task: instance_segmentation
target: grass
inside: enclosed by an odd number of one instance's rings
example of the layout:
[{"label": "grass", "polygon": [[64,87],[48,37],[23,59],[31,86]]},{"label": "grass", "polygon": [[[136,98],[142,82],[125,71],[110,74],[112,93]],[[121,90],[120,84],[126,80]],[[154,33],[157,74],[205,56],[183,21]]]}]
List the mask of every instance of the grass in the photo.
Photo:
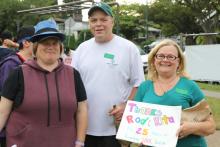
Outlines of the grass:
[{"label": "grass", "polygon": [[220,92],[220,85],[218,84],[214,84],[201,82],[197,82],[197,83],[201,89],[206,90],[215,91],[216,92]]},{"label": "grass", "polygon": [[215,98],[207,97],[207,100],[212,110],[213,115],[216,123],[217,129],[218,130],[220,130],[220,99]]},{"label": "grass", "polygon": [[[207,100],[212,110],[215,121],[216,122],[217,130],[220,130],[220,99],[209,97],[207,97]],[[197,83],[201,89],[206,90],[217,92],[220,92],[220,85],[218,84],[214,84],[201,82],[197,82]]]}]

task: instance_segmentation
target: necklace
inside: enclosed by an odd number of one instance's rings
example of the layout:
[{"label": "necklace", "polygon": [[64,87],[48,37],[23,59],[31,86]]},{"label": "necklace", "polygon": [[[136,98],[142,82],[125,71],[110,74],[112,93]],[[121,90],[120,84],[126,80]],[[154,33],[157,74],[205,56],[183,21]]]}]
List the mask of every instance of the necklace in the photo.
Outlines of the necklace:
[{"label": "necklace", "polygon": [[158,78],[157,83],[159,88],[162,93],[162,95],[163,95],[173,87],[176,83],[177,79],[179,79],[179,77],[175,76],[174,78],[166,82],[161,82]]}]

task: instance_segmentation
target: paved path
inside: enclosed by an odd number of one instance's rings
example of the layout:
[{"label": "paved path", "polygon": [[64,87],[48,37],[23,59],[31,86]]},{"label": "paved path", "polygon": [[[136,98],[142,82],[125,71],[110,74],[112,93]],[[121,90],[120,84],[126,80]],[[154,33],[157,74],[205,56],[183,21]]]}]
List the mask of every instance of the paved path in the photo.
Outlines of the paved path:
[{"label": "paved path", "polygon": [[220,147],[220,130],[217,130],[215,133],[206,137],[207,142],[208,146],[209,147]]},{"label": "paved path", "polygon": [[220,100],[220,92],[209,91],[207,90],[202,90],[206,96],[212,97],[215,98],[219,98]]},{"label": "paved path", "polygon": [[[220,130],[215,130],[217,131],[213,134],[206,137],[207,141],[208,147],[220,147]],[[211,91],[203,90],[204,94],[207,96],[220,99],[220,92],[215,92]]]}]

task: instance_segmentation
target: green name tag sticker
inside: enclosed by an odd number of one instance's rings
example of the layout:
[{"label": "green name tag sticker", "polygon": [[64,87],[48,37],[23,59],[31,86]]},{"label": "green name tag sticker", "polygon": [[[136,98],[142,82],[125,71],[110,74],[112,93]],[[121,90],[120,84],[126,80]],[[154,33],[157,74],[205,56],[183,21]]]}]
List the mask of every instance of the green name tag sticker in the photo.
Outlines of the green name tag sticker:
[{"label": "green name tag sticker", "polygon": [[114,55],[109,53],[105,53],[104,56],[104,58],[110,59],[114,59]]},{"label": "green name tag sticker", "polygon": [[183,89],[176,88],[176,92],[182,94],[188,94],[188,91]]}]

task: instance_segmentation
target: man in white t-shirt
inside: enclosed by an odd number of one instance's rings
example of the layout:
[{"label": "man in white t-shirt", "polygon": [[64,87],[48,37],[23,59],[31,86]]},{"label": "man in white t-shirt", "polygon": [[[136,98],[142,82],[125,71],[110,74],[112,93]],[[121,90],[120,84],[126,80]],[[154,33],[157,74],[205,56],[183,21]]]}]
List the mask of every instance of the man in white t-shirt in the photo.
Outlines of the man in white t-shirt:
[{"label": "man in white t-shirt", "polygon": [[[127,40],[112,33],[112,31],[114,24],[114,19],[111,7],[105,3],[101,2],[91,7],[88,13],[89,17],[89,26],[94,38],[91,39],[80,44],[74,53],[72,65],[80,72],[83,82],[85,86],[88,98],[88,109],[89,113],[87,134],[85,143],[85,147],[121,147],[115,137],[116,133],[115,123],[119,123],[125,107],[126,101],[133,98],[137,88],[144,79],[143,67],[139,51],[135,44]],[[115,109],[112,108],[116,105]]]}]

